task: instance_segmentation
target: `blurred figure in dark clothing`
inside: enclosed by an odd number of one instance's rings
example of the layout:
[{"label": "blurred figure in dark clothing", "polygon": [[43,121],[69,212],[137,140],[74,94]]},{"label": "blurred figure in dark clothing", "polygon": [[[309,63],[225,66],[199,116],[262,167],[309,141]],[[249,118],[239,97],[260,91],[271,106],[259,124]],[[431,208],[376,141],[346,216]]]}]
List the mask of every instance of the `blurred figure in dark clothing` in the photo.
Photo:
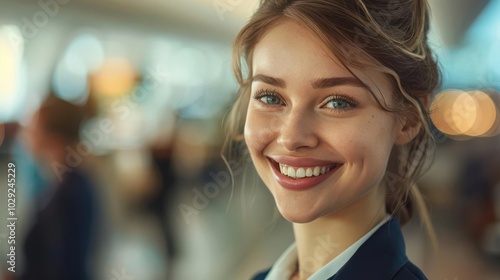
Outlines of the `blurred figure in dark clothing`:
[{"label": "blurred figure in dark clothing", "polygon": [[89,267],[97,227],[98,205],[95,185],[90,178],[80,169],[86,152],[93,147],[84,147],[79,142],[80,126],[87,116],[88,111],[84,108],[51,96],[41,106],[27,130],[29,148],[45,170],[52,182],[45,193],[39,197],[36,202],[37,211],[32,228],[27,235],[24,249],[25,257],[24,272],[21,279],[26,280],[84,280],[93,279]]},{"label": "blurred figure in dark clothing", "polygon": [[170,145],[152,147],[152,158],[153,164],[157,170],[159,176],[158,181],[158,193],[147,201],[146,204],[149,209],[160,221],[160,223],[166,243],[166,252],[170,260],[177,257],[178,249],[176,246],[175,237],[175,227],[174,222],[172,219],[172,214],[175,210],[177,196],[178,194],[177,185],[177,180],[172,160]]}]

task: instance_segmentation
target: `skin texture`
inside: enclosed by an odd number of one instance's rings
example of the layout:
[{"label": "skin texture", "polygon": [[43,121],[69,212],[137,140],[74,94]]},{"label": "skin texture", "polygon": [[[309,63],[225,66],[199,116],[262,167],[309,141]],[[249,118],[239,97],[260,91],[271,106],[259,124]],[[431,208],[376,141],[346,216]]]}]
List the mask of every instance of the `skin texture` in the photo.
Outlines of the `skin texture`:
[{"label": "skin texture", "polygon": [[[393,114],[383,110],[374,97],[390,102],[392,94],[388,82],[375,73],[364,72],[361,76],[370,76],[369,82],[382,90],[373,94],[361,83],[329,85],[325,88],[311,85],[319,79],[342,77],[356,79],[336,58],[327,52],[325,47],[306,29],[292,21],[284,21],[267,32],[255,48],[252,59],[254,80],[252,84],[244,135],[252,159],[258,173],[274,197],[280,213],[293,224],[299,256],[298,276],[305,279],[348,247],[385,217],[385,191],[381,184],[393,145],[406,143],[412,139],[414,128],[410,128]],[[282,187],[275,179],[269,157],[283,156],[314,159],[343,164],[325,180],[311,188],[304,190],[290,190]],[[324,252],[318,253],[318,238],[327,238],[332,247]],[[263,78],[256,75],[264,75],[275,79]]]}]

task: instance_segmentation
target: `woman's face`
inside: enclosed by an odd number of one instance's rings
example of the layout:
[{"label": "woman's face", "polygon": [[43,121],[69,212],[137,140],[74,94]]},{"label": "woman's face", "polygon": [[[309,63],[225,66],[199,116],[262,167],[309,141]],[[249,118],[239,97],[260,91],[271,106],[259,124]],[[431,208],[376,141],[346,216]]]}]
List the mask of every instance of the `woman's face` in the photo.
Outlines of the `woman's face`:
[{"label": "woman's face", "polygon": [[[385,172],[391,150],[403,127],[394,115],[383,110],[369,90],[340,63],[327,54],[322,46],[306,29],[291,21],[286,21],[267,32],[255,48],[253,56],[253,79],[244,135],[252,159],[258,173],[271,192],[282,215],[291,222],[305,223],[352,207],[347,206],[358,204],[376,203],[383,208],[385,192],[379,186]],[[364,72],[381,91],[376,98],[391,100],[390,88],[380,75]],[[373,205],[359,205],[366,210]]]}]

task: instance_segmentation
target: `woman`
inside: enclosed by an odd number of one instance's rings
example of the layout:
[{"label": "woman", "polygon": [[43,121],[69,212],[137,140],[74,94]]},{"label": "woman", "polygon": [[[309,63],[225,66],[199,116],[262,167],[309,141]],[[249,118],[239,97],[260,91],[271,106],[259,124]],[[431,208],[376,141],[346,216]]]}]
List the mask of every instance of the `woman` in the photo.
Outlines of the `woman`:
[{"label": "woman", "polygon": [[429,97],[439,84],[439,73],[427,43],[429,18],[426,0],[385,1],[381,0],[263,0],[258,10],[238,35],[234,44],[234,70],[242,92],[229,116],[229,138],[231,146],[243,138],[257,173],[274,197],[278,210],[293,226],[296,241],[269,270],[257,275],[255,279],[426,279],[423,273],[407,259],[400,227],[410,219],[415,209],[420,213],[425,224],[430,228],[427,213],[415,183],[432,154],[433,144],[425,112]]}]

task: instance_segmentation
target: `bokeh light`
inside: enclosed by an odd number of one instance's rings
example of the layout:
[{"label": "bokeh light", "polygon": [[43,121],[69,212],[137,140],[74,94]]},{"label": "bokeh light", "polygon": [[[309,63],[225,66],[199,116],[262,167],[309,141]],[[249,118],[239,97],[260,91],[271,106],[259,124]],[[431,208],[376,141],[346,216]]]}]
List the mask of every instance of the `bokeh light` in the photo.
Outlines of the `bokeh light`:
[{"label": "bokeh light", "polygon": [[132,90],[136,83],[137,77],[137,72],[131,63],[127,60],[123,58],[107,58],[104,62],[101,68],[92,75],[91,84],[93,90],[98,94],[114,97],[122,95]]},{"label": "bokeh light", "polygon": [[0,26],[0,120],[13,120],[19,112],[19,107],[22,106],[22,101],[25,94],[25,81],[26,77],[22,62],[24,50],[24,41],[21,32],[17,26],[9,25]]},{"label": "bokeh light", "polygon": [[17,72],[19,65],[19,55],[17,50],[13,44],[9,42],[9,39],[7,38],[7,34],[5,34],[7,27],[3,27],[1,32],[0,39],[0,62],[1,60],[0,69],[0,95],[3,98],[8,99],[13,97],[16,84],[16,80]]},{"label": "bokeh light", "polygon": [[494,124],[497,117],[497,110],[495,105],[490,97],[485,93],[481,91],[470,92],[477,106],[477,112],[476,119],[473,125],[466,133],[467,135],[472,136],[488,136],[488,132],[490,131]]},{"label": "bokeh light", "polygon": [[477,90],[473,91],[447,90],[438,94],[431,104],[431,119],[435,126],[442,132],[451,136],[458,136],[453,138],[461,140],[468,139],[471,137],[480,137],[491,136],[498,118],[498,109],[489,95],[482,91]]},{"label": "bokeh light", "polygon": [[85,33],[76,37],[71,43],[68,47],[67,53],[71,55],[76,55],[83,58],[86,68],[88,72],[93,72],[99,69],[103,63],[105,58],[104,51],[101,41],[94,35]]},{"label": "bokeh light", "polygon": [[477,118],[477,112],[478,110],[477,105],[473,97],[465,92],[461,92],[456,98],[453,103],[451,111],[453,113],[449,116],[457,134],[464,135],[473,127],[475,122]]},{"label": "bokeh light", "polygon": [[87,76],[88,72],[84,61],[80,56],[67,54],[64,59],[59,62],[54,73],[53,82],[55,94],[63,99],[77,103],[83,103],[87,100],[88,94],[88,89]]},{"label": "bokeh light", "polygon": [[430,108],[431,110],[431,119],[435,126],[442,132],[449,135],[456,135],[457,133],[453,120],[452,116],[453,116],[452,110],[453,104],[456,99],[461,93],[461,91],[449,90],[450,91],[445,91],[437,95],[431,104]]},{"label": "bokeh light", "polygon": [[54,88],[56,95],[66,100],[76,103],[83,103],[87,101],[89,91],[88,78],[89,74],[100,68],[104,60],[104,51],[101,42],[93,35],[84,33],[76,37],[70,43],[63,57],[59,62],[56,67],[53,79]]}]

